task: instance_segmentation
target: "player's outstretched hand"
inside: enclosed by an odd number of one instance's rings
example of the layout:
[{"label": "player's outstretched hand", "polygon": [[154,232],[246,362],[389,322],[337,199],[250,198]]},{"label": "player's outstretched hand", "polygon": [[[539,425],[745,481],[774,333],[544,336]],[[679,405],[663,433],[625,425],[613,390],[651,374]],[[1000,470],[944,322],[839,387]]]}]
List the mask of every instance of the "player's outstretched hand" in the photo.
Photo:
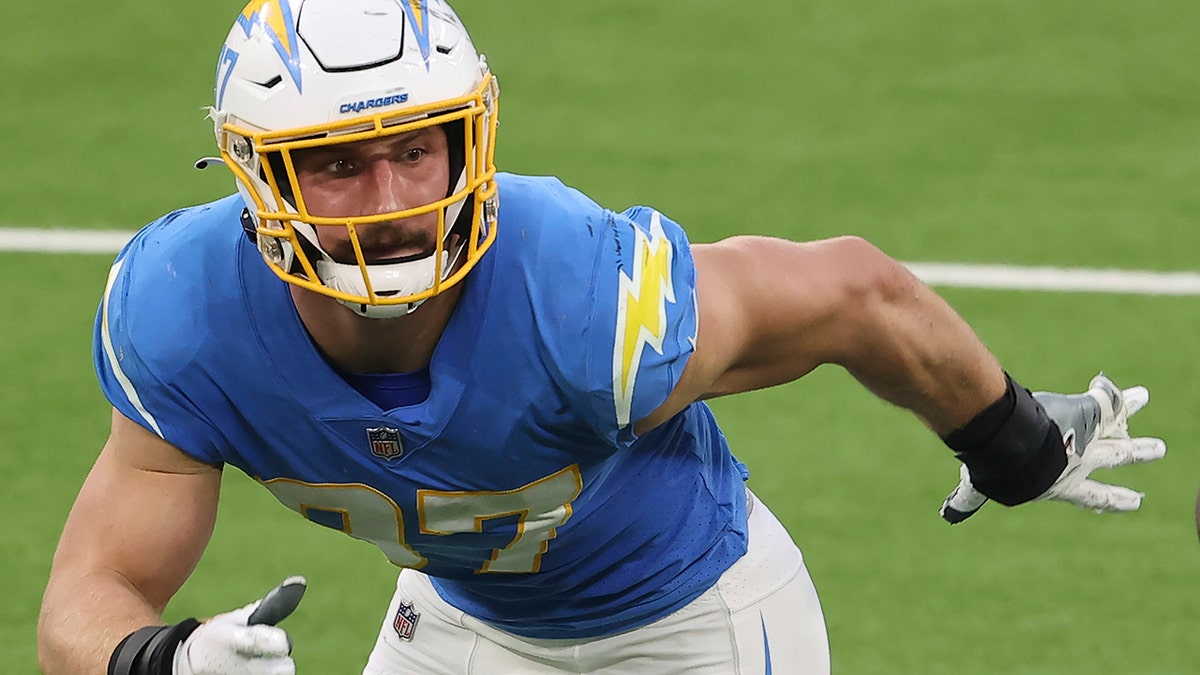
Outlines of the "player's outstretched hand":
[{"label": "player's outstretched hand", "polygon": [[[1149,397],[1147,388],[1139,386],[1121,390],[1102,373],[1093,378],[1086,393],[1071,395],[1043,392],[1034,392],[1034,397],[1063,432],[1067,459],[1067,466],[1054,484],[1037,499],[1066,501],[1098,512],[1122,512],[1137,510],[1144,495],[1128,488],[1101,483],[1088,478],[1094,470],[1159,459],[1165,455],[1166,445],[1160,438],[1129,438],[1127,420],[1147,404]],[[960,467],[960,482],[943,503],[939,513],[951,524],[961,522],[975,513],[988,499],[972,486],[967,466]]]},{"label": "player's outstretched hand", "polygon": [[297,576],[288,578],[261,599],[242,608],[216,616],[202,623],[179,647],[175,655],[174,670],[175,675],[294,675],[295,665],[291,655],[291,642],[286,632],[275,625],[290,614],[298,605],[306,588],[306,579]]}]

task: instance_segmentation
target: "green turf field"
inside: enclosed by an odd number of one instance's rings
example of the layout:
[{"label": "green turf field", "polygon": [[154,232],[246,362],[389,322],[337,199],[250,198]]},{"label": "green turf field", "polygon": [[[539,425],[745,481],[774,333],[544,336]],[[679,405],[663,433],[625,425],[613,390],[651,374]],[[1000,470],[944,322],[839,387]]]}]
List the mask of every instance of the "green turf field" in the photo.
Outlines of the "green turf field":
[{"label": "green turf field", "polygon": [[[863,234],[900,259],[1190,271],[1200,268],[1200,4],[1192,0],[997,2],[822,0],[675,3],[460,0],[456,5],[504,88],[498,162],[509,171],[558,175],[614,209],[646,202],[687,225],[698,242],[749,231],[807,239],[846,233]],[[753,470],[751,485],[783,519],[803,549],[824,603],[836,673],[991,674],[1026,673],[1155,674],[1200,672],[1200,557],[1192,511],[1199,478],[1200,298],[943,290],[1019,380],[1030,387],[1074,391],[1102,368],[1120,384],[1145,383],[1154,398],[1132,430],[1165,438],[1171,450],[1166,460],[1109,474],[1149,494],[1139,514],[1100,516],[1061,504],[994,507],[952,530],[935,513],[958,473],[949,453],[912,418],[875,400],[843,372],[823,369],[791,386],[713,402],[735,449]],[[0,226],[132,229],[172,208],[225,195],[233,182],[222,169],[194,172],[191,161],[212,150],[205,118],[217,53],[240,2],[145,3],[65,1],[5,7],[6,40],[0,42],[0,157]],[[105,436],[109,413],[91,372],[89,328],[111,256],[0,253],[0,369],[0,473],[8,476],[0,553],[0,671],[37,673],[34,627],[55,541],[73,498]],[[247,602],[291,573],[309,576],[310,593],[289,623],[301,673],[359,673],[391,593],[394,570],[375,549],[301,521],[245,478],[229,472],[217,534],[195,575],[168,610],[168,618],[219,612]]]}]

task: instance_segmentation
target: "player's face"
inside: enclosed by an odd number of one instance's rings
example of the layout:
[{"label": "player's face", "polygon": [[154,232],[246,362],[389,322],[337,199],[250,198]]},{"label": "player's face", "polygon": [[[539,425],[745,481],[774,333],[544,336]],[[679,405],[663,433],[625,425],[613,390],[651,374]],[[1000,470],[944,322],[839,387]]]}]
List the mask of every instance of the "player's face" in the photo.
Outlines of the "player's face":
[{"label": "player's face", "polygon": [[[445,197],[449,186],[449,154],[446,135],[438,126],[395,136],[349,144],[319,147],[295,152],[293,158],[299,187],[308,210],[312,215],[325,217],[366,216],[398,211],[425,205]],[[356,231],[366,262],[432,254],[436,248],[438,212],[429,213],[398,220],[357,226]],[[321,226],[317,228],[320,246],[338,262],[354,263],[356,259],[347,228],[340,226]]]}]

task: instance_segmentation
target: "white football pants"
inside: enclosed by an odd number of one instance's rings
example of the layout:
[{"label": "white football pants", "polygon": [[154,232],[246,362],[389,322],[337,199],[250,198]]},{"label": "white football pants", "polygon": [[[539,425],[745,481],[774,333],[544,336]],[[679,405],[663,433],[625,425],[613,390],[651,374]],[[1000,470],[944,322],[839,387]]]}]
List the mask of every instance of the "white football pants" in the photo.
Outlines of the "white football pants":
[{"label": "white football pants", "polygon": [[[579,674],[798,675],[830,673],[828,638],[818,598],[801,555],[783,526],[763,504],[751,495],[748,553],[723,574],[712,588],[678,611],[645,626],[612,636],[582,640],[525,638],[501,630],[468,615],[442,600],[426,575],[408,568],[400,573],[395,594],[363,675],[544,675]],[[409,640],[402,640],[393,624],[401,602],[410,604],[419,617]]]}]

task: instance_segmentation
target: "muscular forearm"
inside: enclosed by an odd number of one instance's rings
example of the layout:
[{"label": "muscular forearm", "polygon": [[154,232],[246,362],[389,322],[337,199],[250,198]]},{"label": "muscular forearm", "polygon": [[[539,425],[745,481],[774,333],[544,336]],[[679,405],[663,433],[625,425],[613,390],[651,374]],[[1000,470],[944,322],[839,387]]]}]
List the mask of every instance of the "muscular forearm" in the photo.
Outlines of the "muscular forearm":
[{"label": "muscular forearm", "polygon": [[140,593],[120,575],[112,572],[96,572],[73,578],[52,574],[43,602],[38,628],[38,650],[41,669],[47,675],[104,675],[111,652],[125,636],[140,627],[160,623],[160,615]]},{"label": "muscular forearm", "polygon": [[118,643],[134,629],[160,623],[160,613],[193,571],[213,530],[221,477],[220,469],[198,463],[114,410],[112,434],[88,476],[67,519],[55,554],[39,621],[39,654],[45,673],[104,673],[108,658]]}]

